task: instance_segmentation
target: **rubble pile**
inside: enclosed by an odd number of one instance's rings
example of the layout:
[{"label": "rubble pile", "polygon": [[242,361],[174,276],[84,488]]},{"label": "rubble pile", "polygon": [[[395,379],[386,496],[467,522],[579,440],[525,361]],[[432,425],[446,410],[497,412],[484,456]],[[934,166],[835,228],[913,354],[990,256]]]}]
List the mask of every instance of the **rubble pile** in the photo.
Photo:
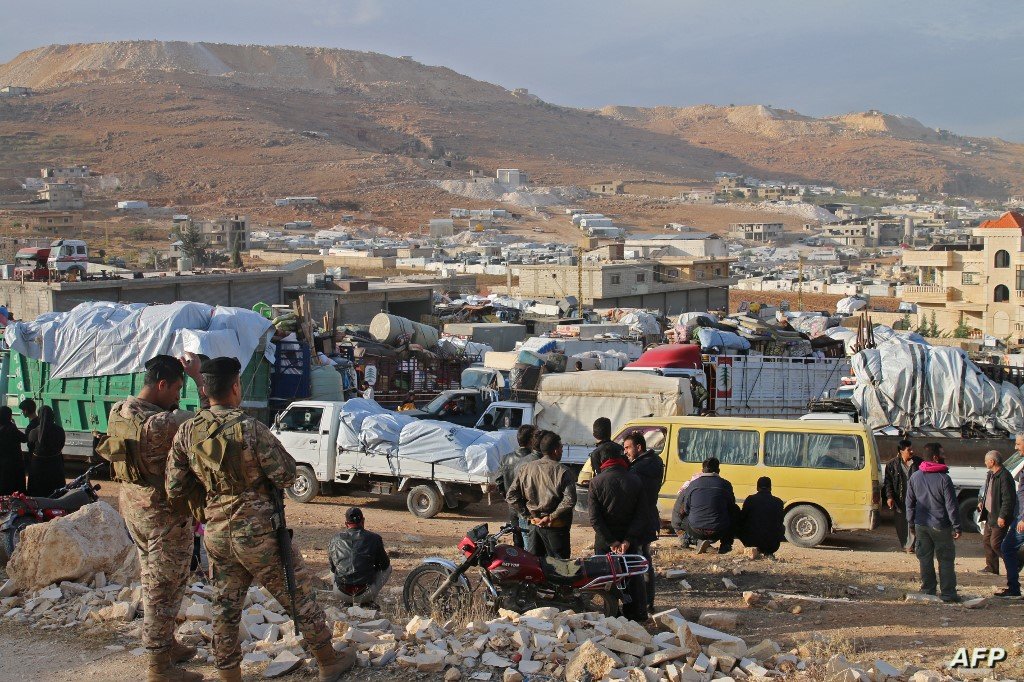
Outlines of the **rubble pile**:
[{"label": "rubble pile", "polygon": [[[442,675],[447,682],[474,680],[482,682],[521,682],[525,680],[552,679],[577,682],[608,679],[635,682],[709,682],[713,680],[818,679],[824,669],[825,679],[847,682],[901,680],[941,682],[946,675],[909,666],[900,669],[880,660],[858,665],[839,655],[819,659],[806,647],[785,650],[771,639],[752,645],[720,629],[737,626],[736,612],[706,611],[693,623],[675,609],[654,615],[659,631],[654,633],[634,622],[593,613],[576,613],[546,606],[520,614],[501,609],[496,618],[458,625],[416,616],[404,623],[391,621],[376,609],[326,606],[336,645],[355,646],[359,667]],[[65,582],[18,596],[11,580],[0,588],[0,615],[42,630],[75,627],[114,630],[137,640],[140,635],[141,586],[109,583],[101,572],[89,584]],[[249,588],[240,626],[244,669],[269,679],[303,667],[315,667],[284,607],[262,587]],[[177,634],[181,641],[198,647],[200,657],[212,663],[212,587],[201,582],[191,585],[179,611]],[[143,655],[140,647],[131,653]]]}]

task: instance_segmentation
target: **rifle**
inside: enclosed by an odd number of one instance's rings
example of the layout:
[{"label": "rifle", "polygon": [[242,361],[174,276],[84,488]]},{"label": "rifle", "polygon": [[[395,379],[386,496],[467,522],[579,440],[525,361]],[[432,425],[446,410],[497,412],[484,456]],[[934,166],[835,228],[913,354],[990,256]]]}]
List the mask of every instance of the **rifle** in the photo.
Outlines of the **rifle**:
[{"label": "rifle", "polygon": [[272,498],[275,510],[272,519],[272,523],[277,539],[278,546],[285,575],[285,581],[291,602],[290,607],[290,614],[297,630],[299,625],[297,616],[296,599],[296,581],[294,567],[292,560],[292,531],[287,528],[284,509],[283,490],[274,487],[272,491]]}]

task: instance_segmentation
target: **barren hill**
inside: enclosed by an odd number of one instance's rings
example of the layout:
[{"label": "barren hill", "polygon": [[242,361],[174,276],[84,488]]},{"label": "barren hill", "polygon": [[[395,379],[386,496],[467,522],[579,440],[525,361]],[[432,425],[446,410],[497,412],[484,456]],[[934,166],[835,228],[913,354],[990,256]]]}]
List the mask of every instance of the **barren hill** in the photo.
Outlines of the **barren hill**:
[{"label": "barren hill", "polygon": [[[464,203],[436,188],[435,181],[463,178],[469,168],[521,167],[539,184],[583,183],[618,178],[687,182],[711,179],[720,170],[846,186],[914,187],[994,197],[1024,191],[1024,146],[930,130],[913,120],[871,112],[821,119],[769,107],[610,108],[594,111],[556,106],[438,67],[378,54],[336,49],[148,41],[47,46],[23,53],[0,67],[0,82],[36,88],[32,97],[0,99],[0,189],[12,187],[16,177],[35,174],[40,164],[84,163],[122,178],[124,194],[158,203],[208,204],[253,211],[280,195],[302,193],[359,206],[413,225],[437,209]],[[452,161],[451,167],[430,160]]]}]

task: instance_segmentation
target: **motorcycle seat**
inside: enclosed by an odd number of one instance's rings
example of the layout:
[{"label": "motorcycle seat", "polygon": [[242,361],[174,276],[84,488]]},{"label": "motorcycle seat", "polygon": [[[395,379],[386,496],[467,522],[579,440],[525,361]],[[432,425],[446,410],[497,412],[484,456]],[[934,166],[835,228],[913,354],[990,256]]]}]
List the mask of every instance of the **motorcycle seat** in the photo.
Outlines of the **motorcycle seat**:
[{"label": "motorcycle seat", "polygon": [[84,490],[77,490],[69,493],[59,498],[49,498],[35,497],[31,498],[40,508],[57,509],[72,512],[91,502],[91,498],[88,492]]},{"label": "motorcycle seat", "polygon": [[580,577],[582,569],[579,560],[566,560],[550,557],[542,557],[540,561],[542,569],[549,581],[558,584],[570,584],[576,581]]}]

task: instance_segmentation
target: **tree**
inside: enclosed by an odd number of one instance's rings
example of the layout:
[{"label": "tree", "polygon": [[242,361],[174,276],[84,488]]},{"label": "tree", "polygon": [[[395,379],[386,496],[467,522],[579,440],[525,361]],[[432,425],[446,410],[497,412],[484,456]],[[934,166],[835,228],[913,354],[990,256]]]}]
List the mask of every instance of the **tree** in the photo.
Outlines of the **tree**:
[{"label": "tree", "polygon": [[899,330],[910,330],[911,326],[911,319],[909,313],[905,313],[902,317],[893,324],[893,328]]},{"label": "tree", "polygon": [[243,263],[241,255],[241,235],[236,234],[233,243],[231,255],[231,263],[232,267],[238,269],[243,267]]},{"label": "tree", "polygon": [[145,227],[140,226],[136,226],[129,229],[128,234],[131,240],[136,242],[145,240],[146,236],[146,231]]},{"label": "tree", "polygon": [[931,338],[938,338],[940,333],[936,321],[936,313],[932,311],[928,328],[929,334],[927,335]]},{"label": "tree", "polygon": [[183,255],[191,260],[194,266],[200,266],[205,264],[207,260],[205,241],[201,232],[198,227],[188,222],[178,234],[178,239],[181,243],[180,249]]},{"label": "tree", "polygon": [[965,323],[962,315],[961,314],[958,325],[954,329],[952,333],[953,337],[962,339],[969,338],[971,328]]}]

